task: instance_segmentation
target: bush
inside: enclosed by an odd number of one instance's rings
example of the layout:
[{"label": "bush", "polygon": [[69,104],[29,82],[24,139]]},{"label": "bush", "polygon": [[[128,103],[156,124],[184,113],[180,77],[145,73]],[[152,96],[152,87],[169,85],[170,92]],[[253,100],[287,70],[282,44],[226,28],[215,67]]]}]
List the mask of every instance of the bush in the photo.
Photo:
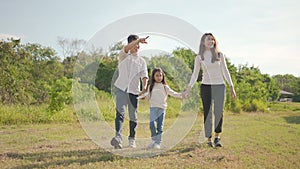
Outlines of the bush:
[{"label": "bush", "polygon": [[242,103],[241,105],[240,100],[237,99],[233,102],[231,102],[231,108],[232,112],[236,113],[240,113],[242,110]]},{"label": "bush", "polygon": [[182,99],[180,99],[169,97],[168,100],[168,106],[166,112],[166,118],[177,118],[181,110],[181,105],[182,107],[181,100]]},{"label": "bush", "polygon": [[50,97],[50,103],[48,109],[51,113],[59,112],[59,111],[63,110],[66,106],[72,102],[71,92],[72,86],[72,80],[65,77],[63,77],[60,79],[55,80],[54,84],[50,87],[49,91]]},{"label": "bush", "polygon": [[251,101],[250,100],[246,100],[246,101],[243,105],[242,107],[244,111],[249,112],[254,112],[258,111],[262,112],[266,112],[267,108],[267,104],[264,102],[260,100],[255,99]]},{"label": "bush", "polygon": [[0,108],[0,124],[5,125],[9,125],[30,124],[42,123],[71,122],[75,122],[78,120],[77,119],[73,112],[74,112],[72,106],[69,106],[68,108],[58,112],[54,114],[52,114],[47,110],[48,106],[48,105],[44,104],[42,105],[37,105],[39,106],[33,105],[29,106],[25,105],[1,105]]}]

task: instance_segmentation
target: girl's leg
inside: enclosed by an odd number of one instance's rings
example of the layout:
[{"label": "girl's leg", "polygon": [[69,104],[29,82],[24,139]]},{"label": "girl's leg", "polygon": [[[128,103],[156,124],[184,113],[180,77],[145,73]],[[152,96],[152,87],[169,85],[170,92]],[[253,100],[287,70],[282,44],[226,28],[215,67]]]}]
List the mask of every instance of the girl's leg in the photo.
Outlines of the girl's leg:
[{"label": "girl's leg", "polygon": [[162,141],[163,126],[164,124],[165,110],[160,108],[159,108],[158,112],[157,125],[157,135],[156,144],[159,144],[160,145]]},{"label": "girl's leg", "polygon": [[157,113],[157,108],[151,107],[150,108],[150,128],[152,140],[155,141],[155,138],[157,135],[155,124],[155,122],[157,118],[156,111]]}]

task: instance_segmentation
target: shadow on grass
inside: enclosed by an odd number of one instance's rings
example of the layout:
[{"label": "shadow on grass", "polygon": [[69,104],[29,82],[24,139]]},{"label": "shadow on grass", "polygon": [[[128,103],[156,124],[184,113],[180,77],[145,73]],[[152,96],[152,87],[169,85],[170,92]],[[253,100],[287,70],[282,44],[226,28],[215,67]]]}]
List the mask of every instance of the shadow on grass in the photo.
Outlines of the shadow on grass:
[{"label": "shadow on grass", "polygon": [[86,150],[66,151],[52,152],[30,153],[26,153],[22,154],[16,153],[7,153],[6,156],[10,158],[15,159],[30,161],[31,164],[26,164],[14,167],[12,168],[14,169],[25,168],[47,168],[51,166],[68,166],[72,164],[76,164],[85,165],[85,164],[98,162],[105,161],[113,161],[123,158],[119,156],[117,156],[109,152],[107,152],[101,149],[92,149],[90,150]]},{"label": "shadow on grass", "polygon": [[[44,168],[61,167],[65,168],[70,167],[70,165],[78,165],[82,166],[91,163],[104,162],[109,161],[113,162],[118,160],[130,158],[131,157],[125,157],[119,156],[101,149],[87,149],[89,150],[84,150],[62,151],[53,151],[33,153],[6,153],[5,156],[10,159],[19,161],[21,160],[23,164],[19,164],[16,166],[12,167],[12,169],[35,168]],[[158,154],[148,158],[155,158],[159,156],[170,156],[188,153],[195,151],[195,149],[201,149],[205,150],[205,146],[201,144],[189,144],[185,145],[179,146],[161,154]]]},{"label": "shadow on grass", "polygon": [[197,149],[201,149],[204,150],[208,147],[204,144],[194,143],[189,143],[191,144],[184,145],[180,145],[171,149],[172,150],[166,151],[166,152],[159,155],[160,156],[170,156],[175,154],[180,155],[178,154],[183,154],[193,152]]},{"label": "shadow on grass", "polygon": [[287,123],[294,124],[300,124],[300,116],[287,116],[283,118],[285,119]]}]

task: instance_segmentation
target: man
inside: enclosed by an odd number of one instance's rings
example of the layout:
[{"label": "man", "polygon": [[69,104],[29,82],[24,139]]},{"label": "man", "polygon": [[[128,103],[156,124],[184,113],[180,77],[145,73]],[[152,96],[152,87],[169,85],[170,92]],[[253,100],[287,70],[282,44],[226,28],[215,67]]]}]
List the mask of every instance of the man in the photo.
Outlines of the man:
[{"label": "man", "polygon": [[[137,123],[137,109],[138,101],[137,97],[142,94],[146,92],[146,88],[148,79],[148,75],[146,62],[143,58],[138,56],[139,45],[140,43],[145,44],[147,43],[146,40],[148,37],[144,38],[140,38],[136,35],[131,35],[127,38],[128,44],[120,51],[118,58],[118,64],[119,76],[114,84],[116,89],[116,110],[115,127],[116,133],[115,137],[111,141],[111,145],[116,149],[122,149],[122,130],[126,109],[128,107],[129,116],[129,120],[130,133],[128,138],[129,142],[129,147],[136,148],[135,138]],[[142,81],[142,92],[140,92],[140,81]]]}]

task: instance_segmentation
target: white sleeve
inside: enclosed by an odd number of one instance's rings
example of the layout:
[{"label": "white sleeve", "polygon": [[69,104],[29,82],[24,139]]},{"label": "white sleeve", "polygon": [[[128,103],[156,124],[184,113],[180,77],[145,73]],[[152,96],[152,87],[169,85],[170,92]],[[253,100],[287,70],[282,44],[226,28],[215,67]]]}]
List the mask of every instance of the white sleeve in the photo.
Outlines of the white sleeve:
[{"label": "white sleeve", "polygon": [[226,80],[229,85],[229,86],[233,86],[233,83],[229,72],[227,66],[225,58],[225,57],[221,52],[220,56],[221,60],[221,68],[223,75],[224,76]]},{"label": "white sleeve", "polygon": [[119,63],[124,60],[127,56],[127,52],[126,54],[125,49],[124,47],[120,52],[118,57]]},{"label": "white sleeve", "polygon": [[190,81],[188,86],[191,87],[195,84],[198,78],[199,73],[201,65],[200,64],[201,59],[200,55],[197,55],[195,58],[194,64],[194,68]]},{"label": "white sleeve", "polygon": [[147,64],[145,60],[143,60],[143,62],[141,74],[141,79],[145,78],[149,79],[147,67]]},{"label": "white sleeve", "polygon": [[182,98],[182,93],[179,93],[174,91],[167,85],[163,86],[165,87],[167,94],[172,96],[176,98]]}]

